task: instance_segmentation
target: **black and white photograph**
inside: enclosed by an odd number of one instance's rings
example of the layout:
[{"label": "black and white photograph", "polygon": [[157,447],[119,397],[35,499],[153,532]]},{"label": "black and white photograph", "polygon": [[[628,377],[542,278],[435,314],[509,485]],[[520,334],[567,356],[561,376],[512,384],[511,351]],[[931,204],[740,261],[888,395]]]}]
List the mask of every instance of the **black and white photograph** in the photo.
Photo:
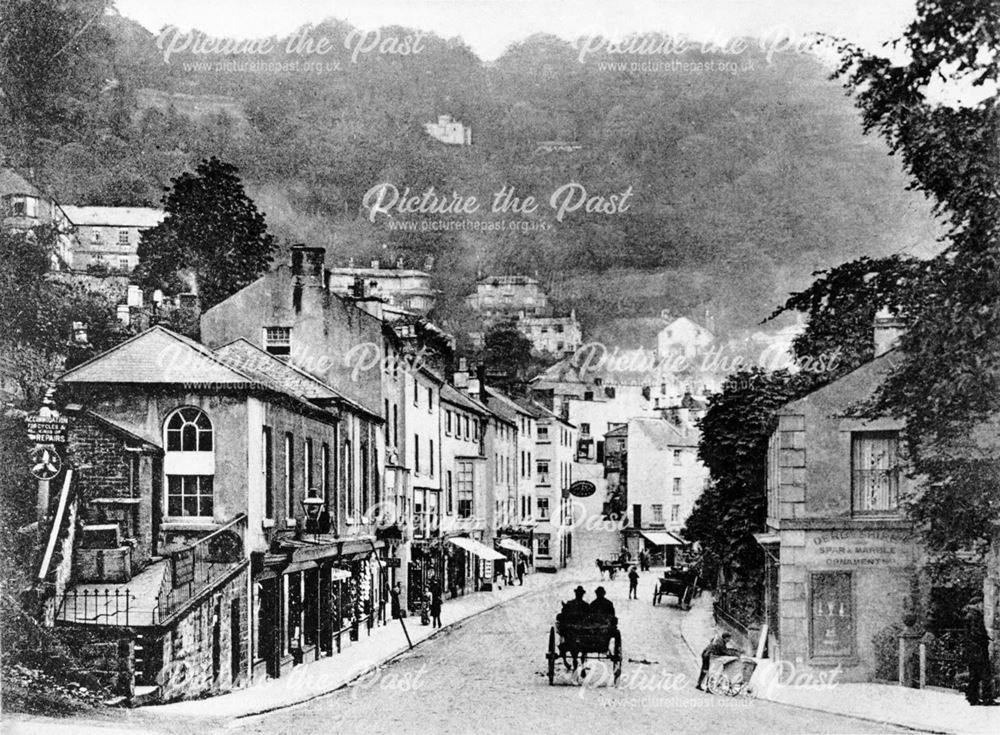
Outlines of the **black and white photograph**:
[{"label": "black and white photograph", "polygon": [[11,735],[321,735],[563,735],[591,732],[792,735],[926,732],[944,735],[1000,734],[1000,0],[0,0],[0,729]]}]

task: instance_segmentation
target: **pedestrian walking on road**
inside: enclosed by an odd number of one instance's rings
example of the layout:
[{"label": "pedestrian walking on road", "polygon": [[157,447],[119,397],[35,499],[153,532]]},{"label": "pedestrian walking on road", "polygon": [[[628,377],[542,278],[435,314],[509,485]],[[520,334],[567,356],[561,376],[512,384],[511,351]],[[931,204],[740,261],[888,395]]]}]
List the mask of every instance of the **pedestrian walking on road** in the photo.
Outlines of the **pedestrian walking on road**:
[{"label": "pedestrian walking on road", "polygon": [[637,587],[639,578],[639,574],[635,566],[632,566],[628,574],[629,580],[629,599],[637,599]]},{"label": "pedestrian walking on road", "polygon": [[517,571],[518,582],[519,586],[523,586],[523,581],[526,571],[526,564],[524,558],[520,557],[516,565]]},{"label": "pedestrian walking on road", "polygon": [[986,631],[981,605],[977,602],[966,606],[965,658],[969,673],[969,679],[966,691],[967,700],[971,706],[994,706],[998,704],[994,699],[993,681],[994,677],[989,654],[989,644],[990,640]]}]

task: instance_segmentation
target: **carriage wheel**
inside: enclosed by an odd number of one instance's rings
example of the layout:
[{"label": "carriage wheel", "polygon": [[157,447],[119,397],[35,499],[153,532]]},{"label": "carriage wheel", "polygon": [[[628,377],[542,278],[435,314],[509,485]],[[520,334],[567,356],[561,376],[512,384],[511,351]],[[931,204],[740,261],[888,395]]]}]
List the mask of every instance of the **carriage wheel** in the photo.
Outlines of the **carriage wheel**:
[{"label": "carriage wheel", "polygon": [[709,675],[707,682],[707,688],[709,692],[716,695],[727,694],[729,693],[730,685],[728,677],[726,675],[719,673]]},{"label": "carriage wheel", "polygon": [[742,697],[750,699],[755,698],[757,693],[756,688],[753,684],[748,683],[744,685],[739,693]]},{"label": "carriage wheel", "polygon": [[547,657],[548,663],[548,678],[550,686],[554,684],[555,665],[556,657],[555,634],[554,628],[550,628]]},{"label": "carriage wheel", "polygon": [[623,659],[623,651],[620,634],[614,638],[615,648],[612,658],[613,665],[614,685],[617,686],[621,675]]},{"label": "carriage wheel", "polygon": [[654,589],[652,603],[654,606],[658,604],[659,600],[659,593],[658,589]]}]

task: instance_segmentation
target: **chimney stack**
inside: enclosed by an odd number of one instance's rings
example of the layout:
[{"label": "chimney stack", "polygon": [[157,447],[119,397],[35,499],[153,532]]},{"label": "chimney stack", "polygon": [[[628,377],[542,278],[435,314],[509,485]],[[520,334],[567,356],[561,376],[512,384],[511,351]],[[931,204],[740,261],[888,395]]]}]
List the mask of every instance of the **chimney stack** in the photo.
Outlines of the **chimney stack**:
[{"label": "chimney stack", "polygon": [[300,244],[296,244],[291,247],[291,259],[292,275],[297,276],[307,276],[310,280],[315,279],[321,286],[324,282],[325,258],[325,249],[321,247],[313,247]]},{"label": "chimney stack", "polygon": [[905,330],[905,325],[902,319],[888,309],[884,308],[877,312],[874,322],[874,357],[880,357],[898,346],[899,341]]},{"label": "chimney stack", "polygon": [[479,364],[476,368],[476,376],[478,384],[479,395],[478,398],[484,404],[488,404],[488,396],[486,390],[486,368],[485,364]]}]

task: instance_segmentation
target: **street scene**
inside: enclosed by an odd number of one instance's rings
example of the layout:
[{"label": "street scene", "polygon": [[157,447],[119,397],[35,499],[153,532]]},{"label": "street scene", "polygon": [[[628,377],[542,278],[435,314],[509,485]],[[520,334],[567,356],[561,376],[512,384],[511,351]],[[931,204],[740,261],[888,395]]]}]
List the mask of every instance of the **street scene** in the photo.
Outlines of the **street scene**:
[{"label": "street scene", "polygon": [[998,0],[848,3],[645,0],[522,0],[298,1],[0,0],[0,719],[9,733],[359,732],[428,733],[635,731],[786,733],[1000,733],[1000,41]]}]

